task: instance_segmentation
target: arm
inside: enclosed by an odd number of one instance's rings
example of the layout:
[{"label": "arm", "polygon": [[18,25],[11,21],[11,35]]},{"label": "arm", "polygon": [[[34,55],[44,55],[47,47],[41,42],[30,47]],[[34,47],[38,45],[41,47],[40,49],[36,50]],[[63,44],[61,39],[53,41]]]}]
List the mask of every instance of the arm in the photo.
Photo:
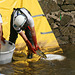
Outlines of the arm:
[{"label": "arm", "polygon": [[28,17],[28,19],[29,25],[31,29],[32,38],[35,46],[35,50],[38,50],[38,47],[40,49],[37,43],[36,34],[34,26],[34,21],[32,17],[31,16],[30,14]]},{"label": "arm", "polygon": [[34,26],[33,28],[32,26],[31,31],[32,37],[35,47],[36,50],[40,49],[37,43],[36,34]]},{"label": "arm", "polygon": [[2,23],[0,23],[0,39],[2,35]]},{"label": "arm", "polygon": [[0,23],[0,49],[1,47],[1,42],[2,30],[2,23]]},{"label": "arm", "polygon": [[1,22],[0,25],[0,41],[4,41],[2,42],[5,43],[5,38],[3,36],[2,24]]},{"label": "arm", "polygon": [[1,13],[0,16],[0,43],[2,40],[4,44],[5,42],[5,38],[3,36],[2,24],[3,23],[2,20]]},{"label": "arm", "polygon": [[22,30],[20,33],[19,33],[24,40],[25,41],[27,41],[28,40],[26,36]]},{"label": "arm", "polygon": [[36,54],[37,53],[33,50],[35,49],[29,41],[23,31],[22,31],[19,33],[20,35],[24,40],[31,51]]}]

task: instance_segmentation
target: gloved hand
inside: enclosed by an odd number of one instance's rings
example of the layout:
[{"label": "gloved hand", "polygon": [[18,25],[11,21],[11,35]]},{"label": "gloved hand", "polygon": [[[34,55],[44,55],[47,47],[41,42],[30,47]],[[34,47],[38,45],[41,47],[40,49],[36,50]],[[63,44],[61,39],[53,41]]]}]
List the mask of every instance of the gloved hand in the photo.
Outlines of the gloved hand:
[{"label": "gloved hand", "polygon": [[4,44],[5,42],[5,38],[3,37],[1,37],[1,42],[2,40]]},{"label": "gloved hand", "polygon": [[40,48],[37,44],[35,47],[35,51],[37,51],[39,49],[40,51]]},{"label": "gloved hand", "polygon": [[29,48],[32,52],[36,54],[35,49],[29,41],[30,40],[26,40],[26,43]]},{"label": "gloved hand", "polygon": [[36,52],[39,48],[40,51],[40,49],[37,43],[36,36],[32,36],[33,41],[35,46],[35,50]]}]

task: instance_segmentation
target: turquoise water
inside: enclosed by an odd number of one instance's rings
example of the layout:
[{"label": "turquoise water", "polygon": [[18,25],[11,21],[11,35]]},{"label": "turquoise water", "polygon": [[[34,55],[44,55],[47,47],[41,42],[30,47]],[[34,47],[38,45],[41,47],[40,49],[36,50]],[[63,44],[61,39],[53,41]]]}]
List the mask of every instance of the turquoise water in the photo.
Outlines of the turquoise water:
[{"label": "turquoise water", "polygon": [[3,65],[0,65],[0,73],[7,75],[75,75],[75,49],[74,45],[70,44],[66,44],[68,45],[61,45],[61,49],[62,48],[64,53],[60,55],[66,56],[65,57],[67,58],[62,61],[52,60],[54,61],[49,61],[41,59],[39,61],[35,62],[29,62],[29,65],[27,65],[23,63],[18,63],[20,64],[14,63],[17,61],[14,61],[11,63]]}]

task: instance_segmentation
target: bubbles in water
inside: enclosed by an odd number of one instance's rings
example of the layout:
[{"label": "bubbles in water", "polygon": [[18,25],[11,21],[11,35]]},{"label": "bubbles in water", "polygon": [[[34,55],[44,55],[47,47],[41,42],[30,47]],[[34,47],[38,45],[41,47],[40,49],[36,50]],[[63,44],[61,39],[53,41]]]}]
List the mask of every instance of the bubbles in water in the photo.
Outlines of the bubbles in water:
[{"label": "bubbles in water", "polygon": [[56,60],[61,61],[65,59],[66,57],[61,55],[53,54],[46,54],[47,58],[46,59],[42,58],[44,60]]}]

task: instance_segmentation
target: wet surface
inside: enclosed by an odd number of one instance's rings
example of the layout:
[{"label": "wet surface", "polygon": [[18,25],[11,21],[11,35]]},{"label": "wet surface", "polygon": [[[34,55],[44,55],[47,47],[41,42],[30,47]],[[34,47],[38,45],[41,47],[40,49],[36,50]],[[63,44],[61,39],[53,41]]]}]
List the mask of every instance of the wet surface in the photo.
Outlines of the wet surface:
[{"label": "wet surface", "polygon": [[64,53],[60,55],[66,56],[65,57],[67,58],[62,61],[59,61],[55,60],[49,61],[41,59],[39,61],[35,62],[29,62],[23,61],[19,62],[21,61],[17,62],[19,61],[14,61],[11,63],[3,65],[0,65],[0,73],[7,75],[75,75],[75,49],[74,45],[70,44],[66,44],[68,45],[60,45],[63,50]]}]

